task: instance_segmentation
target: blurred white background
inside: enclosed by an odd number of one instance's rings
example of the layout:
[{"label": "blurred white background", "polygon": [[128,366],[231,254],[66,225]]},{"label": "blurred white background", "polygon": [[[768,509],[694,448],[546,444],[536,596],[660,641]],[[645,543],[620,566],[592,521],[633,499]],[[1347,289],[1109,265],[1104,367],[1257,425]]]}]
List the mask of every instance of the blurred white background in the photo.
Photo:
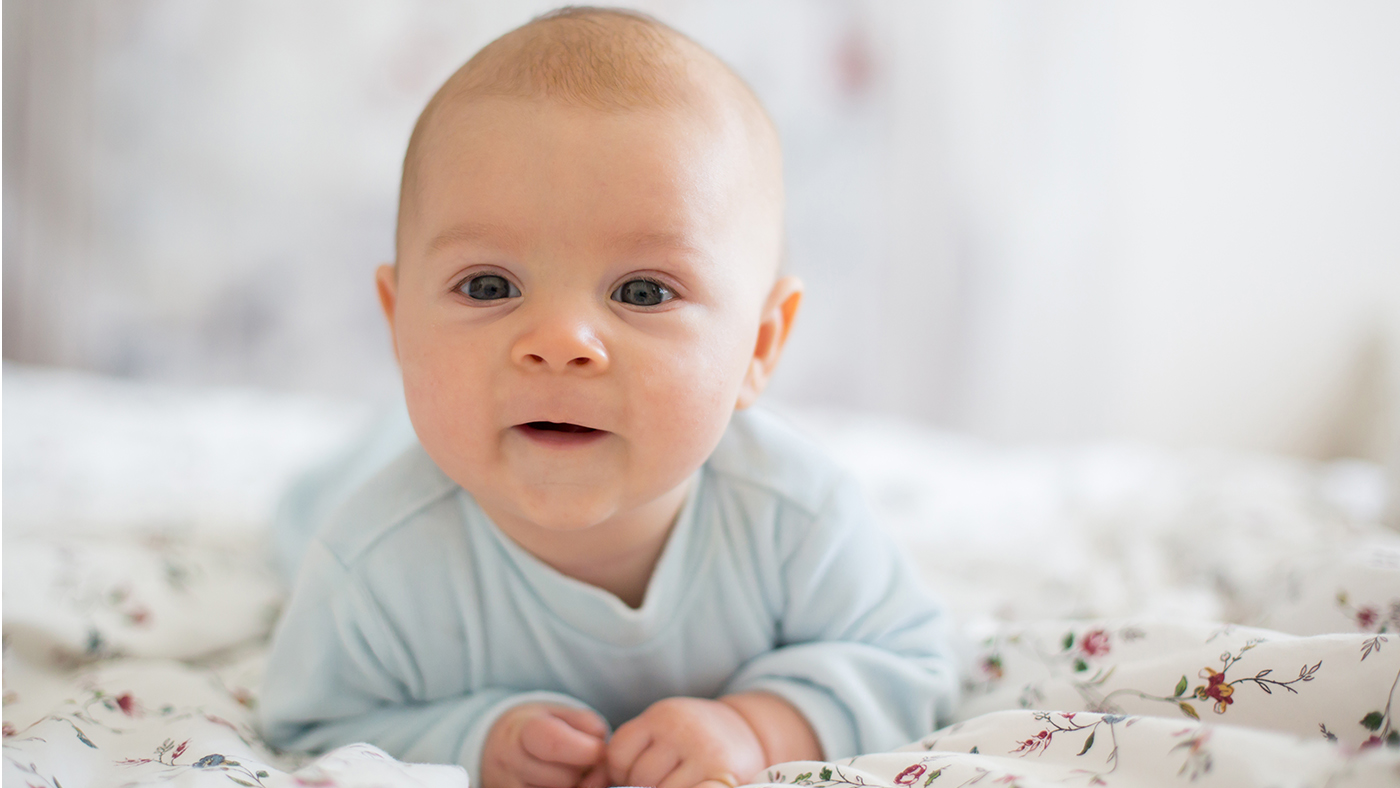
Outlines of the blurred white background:
[{"label": "blurred white background", "polygon": [[[809,283],[808,298],[772,395],[797,404],[859,406],[1006,441],[1120,439],[1381,459],[1400,443],[1400,5],[1390,1],[934,2],[923,0],[653,0],[634,3],[710,47],[751,83],[779,124],[786,148],[791,268]],[[553,5],[545,2],[390,0],[4,0],[4,358],[156,380],[260,386],[370,397],[390,397],[396,375],[372,287],[372,268],[390,259],[399,165],[416,114],[441,81],[481,45]]]}]

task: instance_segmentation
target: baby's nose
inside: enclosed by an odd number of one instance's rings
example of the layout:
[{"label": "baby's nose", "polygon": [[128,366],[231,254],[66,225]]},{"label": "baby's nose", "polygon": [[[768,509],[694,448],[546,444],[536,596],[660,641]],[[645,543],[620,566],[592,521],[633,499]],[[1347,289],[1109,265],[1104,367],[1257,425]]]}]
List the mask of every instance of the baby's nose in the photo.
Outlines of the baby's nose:
[{"label": "baby's nose", "polygon": [[512,360],[520,366],[561,371],[571,370],[596,374],[607,369],[609,361],[607,350],[597,332],[585,321],[574,319],[549,319],[541,322],[520,336],[512,348]]}]

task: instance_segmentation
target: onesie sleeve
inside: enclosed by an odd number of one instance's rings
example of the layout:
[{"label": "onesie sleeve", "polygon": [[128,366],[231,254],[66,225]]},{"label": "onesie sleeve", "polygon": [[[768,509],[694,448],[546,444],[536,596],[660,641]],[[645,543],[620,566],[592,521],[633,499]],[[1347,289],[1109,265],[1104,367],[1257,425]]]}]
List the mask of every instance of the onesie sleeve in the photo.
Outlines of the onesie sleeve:
[{"label": "onesie sleeve", "polygon": [[790,506],[779,510],[773,557],[756,556],[757,562],[774,564],[781,646],[747,662],[729,680],[724,694],[759,690],[774,693],[795,706],[813,726],[827,760],[893,749],[929,733],[949,718],[960,685],[943,613],[923,588],[909,563],[884,533],[873,525],[854,482],[841,481],[815,516]]},{"label": "onesie sleeve", "polygon": [[530,701],[588,708],[582,701],[556,692],[521,692],[503,688],[488,688],[453,697],[425,701],[412,687],[418,682],[412,658],[372,595],[322,542],[313,540],[306,554],[296,586],[274,636],[260,705],[264,737],[274,746],[290,750],[322,751],[353,742],[369,742],[408,762],[458,763],[467,769],[473,784],[479,784],[481,753],[490,727],[506,710]]}]

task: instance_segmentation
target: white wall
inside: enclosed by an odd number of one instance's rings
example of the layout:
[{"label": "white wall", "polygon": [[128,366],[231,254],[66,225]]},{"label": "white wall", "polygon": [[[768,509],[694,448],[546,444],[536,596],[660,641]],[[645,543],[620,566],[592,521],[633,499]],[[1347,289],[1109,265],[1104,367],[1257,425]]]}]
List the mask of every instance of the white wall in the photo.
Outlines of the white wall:
[{"label": "white wall", "polygon": [[1013,440],[1114,436],[1174,444],[1244,446],[1314,455],[1382,456],[1400,432],[1400,81],[1400,7],[1392,3],[887,3],[878,6],[890,71],[889,232],[901,286],[912,285],[891,307],[902,315],[947,311],[927,335],[887,332],[881,339],[895,367],[937,366],[940,385],[899,388],[890,406],[975,432]]},{"label": "white wall", "polygon": [[1384,414],[1400,417],[1400,214],[1400,5],[1385,2],[1230,4],[1195,2],[1135,13],[1125,20],[1136,44],[1124,60],[1135,87],[1125,103],[1123,135],[1129,146],[1121,179],[1119,247],[1124,264],[1121,312],[1132,317],[1123,340],[1124,365],[1108,427],[1152,438],[1265,446],[1307,453],[1379,453]]},{"label": "white wall", "polygon": [[[920,0],[650,0],[639,5],[712,47],[754,85],[779,123],[787,151],[791,266],[809,282],[809,298],[773,394],[789,400],[878,408],[1006,440],[1121,438],[1259,448],[1307,454],[1380,456],[1395,439],[1400,412],[1400,46],[1400,6],[1387,2],[924,2]],[[373,267],[390,256],[398,161],[416,112],[441,80],[478,46],[549,6],[542,2],[179,0],[9,0],[5,6],[5,356],[146,377],[373,394],[389,390],[394,372],[369,281]]]}]

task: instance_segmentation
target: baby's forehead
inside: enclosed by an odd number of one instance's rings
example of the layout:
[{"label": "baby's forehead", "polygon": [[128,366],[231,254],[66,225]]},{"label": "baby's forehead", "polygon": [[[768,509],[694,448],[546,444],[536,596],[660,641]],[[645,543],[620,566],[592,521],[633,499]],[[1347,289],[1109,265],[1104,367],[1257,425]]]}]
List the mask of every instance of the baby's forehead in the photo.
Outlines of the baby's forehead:
[{"label": "baby's forehead", "polygon": [[428,173],[446,160],[483,146],[518,143],[543,126],[556,130],[589,129],[598,132],[587,140],[589,146],[601,152],[610,146],[609,131],[649,133],[656,137],[707,143],[681,149],[693,156],[714,156],[721,147],[749,157],[764,146],[753,139],[736,108],[717,95],[696,95],[693,100],[666,106],[644,105],[622,108],[599,109],[549,97],[481,95],[464,95],[438,108],[432,127],[425,130],[419,152],[419,167]]},{"label": "baby's forehead", "polygon": [[725,64],[689,39],[650,18],[629,12],[593,9],[566,9],[535,21],[500,38],[485,47],[446,82],[425,108],[414,130],[405,159],[399,218],[400,235],[418,200],[425,199],[420,175],[459,150],[472,135],[462,133],[463,117],[491,121],[489,109],[520,100],[614,115],[622,121],[645,123],[658,116],[683,117],[693,131],[710,131],[726,139],[726,153],[737,153],[750,183],[781,215],[781,156],[776,131],[754,94]]},{"label": "baby's forehead", "polygon": [[[697,108],[603,111],[567,105],[550,100],[488,97],[460,103],[440,115],[441,130],[424,147],[415,236],[431,247],[431,237],[464,222],[477,228],[497,217],[506,217],[521,238],[567,221],[581,243],[586,239],[601,248],[683,247],[687,242],[703,248],[755,221],[776,225],[781,215],[766,210],[773,204],[766,193],[738,124]],[[523,240],[506,246],[525,246]]]},{"label": "baby's forehead", "polygon": [[[754,206],[748,216],[731,218],[747,222],[770,216],[773,224],[781,223],[781,166],[772,147],[757,139],[736,109],[711,96],[677,106],[603,110],[577,106],[547,98],[468,96],[440,108],[435,127],[424,134],[418,153],[419,175],[406,184],[403,199],[417,204],[410,217],[414,224],[448,206],[440,200],[450,200],[486,171],[510,172],[511,178],[571,178],[581,171],[574,160],[583,159],[615,166],[617,170],[593,171],[598,178],[610,178],[620,170],[641,176],[660,194],[682,203],[678,190],[704,182],[707,188],[693,195],[708,194],[721,202]],[[708,198],[690,206],[698,211],[712,203]],[[558,146],[560,138],[572,141],[571,147]]]}]

